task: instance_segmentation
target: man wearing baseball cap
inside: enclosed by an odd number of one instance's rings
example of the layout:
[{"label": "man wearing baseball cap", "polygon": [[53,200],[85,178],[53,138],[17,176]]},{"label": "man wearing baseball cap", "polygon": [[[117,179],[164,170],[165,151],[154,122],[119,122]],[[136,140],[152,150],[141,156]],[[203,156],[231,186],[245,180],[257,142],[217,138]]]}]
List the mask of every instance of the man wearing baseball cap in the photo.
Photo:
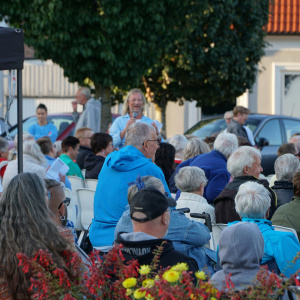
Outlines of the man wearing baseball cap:
[{"label": "man wearing baseball cap", "polygon": [[131,200],[130,205],[130,214],[133,225],[134,232],[130,233],[119,233],[115,242],[117,244],[123,244],[122,252],[126,261],[133,259],[137,259],[140,265],[150,265],[154,257],[153,251],[157,250],[157,246],[163,246],[163,251],[160,256],[159,265],[163,268],[174,265],[178,263],[187,263],[189,270],[195,272],[198,270],[198,266],[196,262],[193,258],[189,257],[182,253],[175,250],[171,241],[163,238],[167,232],[170,220],[169,207],[174,207],[175,201],[171,198],[166,198],[161,192],[154,188],[143,188],[135,194]]}]

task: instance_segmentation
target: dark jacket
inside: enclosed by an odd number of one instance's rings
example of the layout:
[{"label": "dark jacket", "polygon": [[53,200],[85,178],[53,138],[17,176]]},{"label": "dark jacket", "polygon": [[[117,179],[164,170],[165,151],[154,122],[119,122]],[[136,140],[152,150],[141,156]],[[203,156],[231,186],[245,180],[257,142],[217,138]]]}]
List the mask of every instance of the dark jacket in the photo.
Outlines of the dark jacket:
[{"label": "dark jacket", "polygon": [[85,178],[88,179],[98,179],[98,176],[102,168],[105,158],[102,156],[98,156],[92,153],[85,157],[84,162],[84,169],[86,169]]},{"label": "dark jacket", "polygon": [[264,187],[268,189],[271,194],[271,203],[270,214],[268,219],[271,219],[276,209],[277,202],[276,195],[273,190],[269,188],[269,184],[267,180],[260,180],[253,176],[236,176],[232,182],[228,183],[224,189],[220,194],[214,201],[216,218],[216,223],[224,223],[226,224],[230,222],[237,221],[242,221],[235,209],[235,202],[234,200],[237,193],[240,185],[244,183],[249,181],[253,181],[263,185]]},{"label": "dark jacket", "polygon": [[90,148],[80,145],[79,149],[79,153],[76,158],[76,162],[79,166],[81,170],[84,169],[84,158],[90,154],[92,154],[93,153],[91,148]]},{"label": "dark jacket", "polygon": [[238,137],[242,137],[248,140],[248,136],[246,131],[242,125],[233,119],[232,120],[227,126],[227,133],[231,133],[236,135]]},{"label": "dark jacket", "polygon": [[279,181],[275,181],[274,185],[272,188],[276,194],[277,198],[277,208],[282,205],[290,202],[291,201],[293,196],[294,196],[293,187],[293,183],[289,181],[279,180],[281,181],[277,180]]},{"label": "dark jacket", "polygon": [[125,240],[124,235],[132,235],[132,233],[118,233],[115,243],[123,245],[122,252],[126,261],[130,261],[132,259],[137,259],[140,265],[150,265],[154,257],[153,251],[157,250],[157,246],[160,246],[164,241],[163,250],[160,256],[159,263],[159,267],[165,268],[169,266],[173,266],[179,263],[185,263],[189,266],[189,270],[194,272],[198,271],[198,266],[195,260],[178,251],[175,250],[172,241],[165,239],[156,239],[140,241],[131,241]]}]

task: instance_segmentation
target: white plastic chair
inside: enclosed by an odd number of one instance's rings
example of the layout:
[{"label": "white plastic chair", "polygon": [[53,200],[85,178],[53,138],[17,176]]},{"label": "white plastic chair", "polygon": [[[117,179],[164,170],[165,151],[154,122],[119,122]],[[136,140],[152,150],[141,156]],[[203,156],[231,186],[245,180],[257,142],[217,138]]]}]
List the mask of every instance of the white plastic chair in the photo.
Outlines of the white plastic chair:
[{"label": "white plastic chair", "polygon": [[75,191],[80,188],[85,188],[85,183],[83,179],[79,177],[75,176],[67,176],[67,177],[69,180],[71,184],[72,190],[73,191]]},{"label": "white plastic chair", "polygon": [[212,224],[212,236],[214,248],[212,245],[212,243],[210,244],[211,246],[210,248],[215,251],[217,250],[217,247],[219,243],[220,237],[224,229],[227,228],[227,224],[218,223],[216,224]]},{"label": "white plastic chair", "polygon": [[96,179],[85,179],[85,182],[86,188],[90,189],[95,191],[98,183],[98,180]]},{"label": "white plastic chair", "polygon": [[83,231],[82,231],[78,240],[78,245],[80,245],[84,234],[84,231],[88,231],[89,227],[92,222],[92,220],[94,217],[94,199],[95,191],[90,189],[84,189],[79,189],[77,190],[78,202],[79,205],[81,226]]},{"label": "white plastic chair", "polygon": [[274,225],[273,223],[273,226],[276,232],[277,231],[286,232],[290,232],[294,234],[298,241],[299,241],[297,233],[293,228],[283,227],[284,226]]},{"label": "white plastic chair", "polygon": [[87,169],[82,169],[81,171],[84,178],[85,178],[86,170]]}]

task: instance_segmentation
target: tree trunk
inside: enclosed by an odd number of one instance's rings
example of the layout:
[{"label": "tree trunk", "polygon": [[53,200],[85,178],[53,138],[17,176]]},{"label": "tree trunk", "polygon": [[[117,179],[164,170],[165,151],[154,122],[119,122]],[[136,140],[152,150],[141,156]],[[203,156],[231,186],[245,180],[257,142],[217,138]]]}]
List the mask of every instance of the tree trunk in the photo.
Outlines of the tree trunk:
[{"label": "tree trunk", "polygon": [[100,98],[101,104],[101,132],[108,132],[110,124],[111,124],[111,105],[110,88],[105,88],[98,84],[95,84],[95,97],[96,99]]},{"label": "tree trunk", "polygon": [[166,131],[167,133],[166,128],[166,105],[167,103],[163,100],[165,100],[166,99],[162,99],[163,101],[160,102],[162,102],[162,106],[160,106],[161,114],[161,122],[163,126],[161,132],[161,133],[165,139],[166,137]]}]

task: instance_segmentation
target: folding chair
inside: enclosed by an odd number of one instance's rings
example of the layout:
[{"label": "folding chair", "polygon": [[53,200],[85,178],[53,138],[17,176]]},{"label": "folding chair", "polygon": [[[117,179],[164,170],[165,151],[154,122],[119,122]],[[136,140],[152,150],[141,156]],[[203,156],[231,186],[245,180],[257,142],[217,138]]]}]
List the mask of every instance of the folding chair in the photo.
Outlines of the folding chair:
[{"label": "folding chair", "polygon": [[98,183],[98,179],[85,179],[85,184],[86,188],[90,189],[95,191]]},{"label": "folding chair", "polygon": [[75,193],[77,189],[81,188],[85,188],[85,183],[83,179],[79,177],[75,176],[67,176],[67,178],[68,178],[70,182],[72,187],[72,191],[75,191]]},{"label": "folding chair", "polygon": [[288,232],[290,232],[294,234],[298,241],[299,241],[297,233],[293,228],[290,228],[277,225],[273,225],[275,231]]}]

